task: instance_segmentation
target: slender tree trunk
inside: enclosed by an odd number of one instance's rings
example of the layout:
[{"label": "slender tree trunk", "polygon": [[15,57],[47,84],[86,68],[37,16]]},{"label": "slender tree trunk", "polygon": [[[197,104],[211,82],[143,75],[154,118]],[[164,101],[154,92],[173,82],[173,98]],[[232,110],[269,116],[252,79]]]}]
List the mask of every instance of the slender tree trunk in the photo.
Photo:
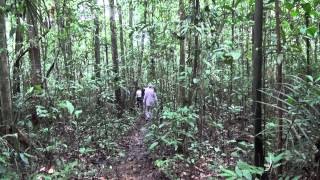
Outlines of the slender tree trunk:
[{"label": "slender tree trunk", "polygon": [[95,62],[95,67],[94,65],[95,70],[95,74],[96,78],[98,78],[99,79],[101,75],[100,64],[100,33],[99,20],[97,12],[96,13],[94,21],[95,27],[94,45],[95,47],[94,46]]},{"label": "slender tree trunk", "polygon": [[[179,75],[185,77],[185,35],[181,35],[179,42],[180,44],[180,50]],[[179,104],[183,106],[186,105],[185,98],[185,80],[184,78],[179,81],[179,98],[178,98],[180,102]],[[183,22],[185,18],[184,4],[184,0],[179,0],[179,4],[180,22],[180,31],[181,33],[182,29]]]},{"label": "slender tree trunk", "polygon": [[115,89],[115,99],[117,106],[118,113],[118,117],[122,117],[122,113],[123,107],[121,107],[122,103],[121,102],[121,90],[119,84],[119,64],[118,59],[117,40],[117,36],[115,19],[114,14],[115,16],[114,9],[114,0],[109,0],[110,10],[110,22],[111,36],[112,52],[113,70],[115,78],[114,77]]},{"label": "slender tree trunk", "polygon": [[263,32],[262,28],[263,24],[263,0],[255,0],[255,9],[254,20],[255,22],[253,34],[253,42],[254,40],[253,47],[253,111],[255,124],[255,128],[254,135],[255,135],[254,142],[255,151],[254,158],[255,166],[264,167],[264,156],[263,141],[263,137],[261,133],[262,131],[262,107],[261,105],[262,95],[260,91],[262,87],[262,61],[263,63],[262,54],[262,42]]},{"label": "slender tree trunk", "polygon": [[[56,7],[56,16],[58,29],[60,33],[64,32],[64,20],[63,15],[64,17],[63,7],[61,7],[61,3],[60,0],[54,0]],[[66,51],[66,47],[64,38],[60,36],[58,36],[58,43],[59,47],[61,50],[63,58],[63,63],[64,63],[62,67],[64,67],[65,73],[64,75],[67,74],[67,70],[68,71],[66,67],[67,67],[66,60],[67,62]],[[58,62],[56,67],[58,71],[59,72],[60,72],[59,65],[60,63]],[[58,78],[59,80],[62,75],[63,74],[58,73]]]},{"label": "slender tree trunk", "polygon": [[[150,28],[149,32],[150,48],[150,72],[149,81],[154,81],[156,78],[155,60],[154,53],[155,49],[154,48],[156,47],[155,42],[156,44],[155,37],[155,28]],[[150,21],[148,22],[151,24],[153,24],[154,10],[155,10],[153,5],[151,3],[151,16],[149,16]]]},{"label": "slender tree trunk", "polygon": [[[279,123],[278,126],[278,147],[277,147],[281,152],[283,148],[283,137],[282,139],[283,133],[283,121],[282,119],[283,113],[281,109],[282,109],[282,104],[281,100],[283,98],[282,95],[282,71],[283,57],[282,53],[281,36],[281,22],[280,17],[281,13],[280,4],[279,0],[275,0],[275,5],[276,25],[276,30],[275,28],[277,39],[277,48],[276,50],[278,59],[277,60],[277,75],[276,79],[277,83],[277,89],[279,93],[279,98],[280,100],[277,101],[277,106],[279,107],[278,112]],[[283,168],[281,164],[278,168],[278,169],[277,173],[279,178],[282,173],[283,173]]]},{"label": "slender tree trunk", "polygon": [[[124,68],[126,68],[125,55],[124,45],[123,26],[122,14],[122,10],[120,4],[118,4],[118,11],[119,19],[119,23],[120,37],[119,35],[120,43],[120,47],[121,63]],[[125,76],[126,72],[124,72],[122,73],[125,78]]]},{"label": "slender tree trunk", "polygon": [[[1,112],[2,122],[0,122],[0,124],[7,125],[13,124],[12,123],[12,106],[10,81],[8,59],[7,44],[6,33],[5,14],[3,10],[0,10],[0,92]],[[0,0],[0,8],[6,7],[5,6],[5,0]]]},{"label": "slender tree trunk", "polygon": [[134,54],[134,50],[133,33],[134,35],[133,28],[133,12],[134,10],[132,2],[134,0],[130,0],[129,3],[129,26],[131,31],[129,34],[129,40],[130,38],[129,47],[129,52],[130,52],[129,56],[128,63],[130,63],[129,68],[129,80],[131,83],[131,95],[130,106],[133,107],[135,102],[135,91],[137,90],[138,86],[137,81],[135,81],[135,72],[134,68],[135,64],[134,65],[135,59]]},{"label": "slender tree trunk", "polygon": [[108,49],[107,34],[107,25],[106,20],[107,22],[106,9],[106,4],[105,0],[103,0],[104,10],[104,21],[105,37],[104,43],[105,51],[105,55],[106,63],[107,67],[109,63],[108,60]]},{"label": "slender tree trunk", "polygon": [[[126,65],[125,45],[124,37],[123,24],[123,19],[122,10],[119,2],[117,6],[117,7],[119,19],[119,27],[120,35],[119,33],[120,47],[120,62],[121,71],[120,69],[121,78],[125,81],[126,85],[127,86],[128,86],[126,78],[127,74],[128,70],[127,72],[128,67]],[[125,103],[127,96],[126,98],[126,94],[123,90],[122,93],[121,98],[122,96],[121,102],[121,106],[124,107],[124,101]]]},{"label": "slender tree trunk", "polygon": [[318,53],[317,55],[318,51],[318,43],[319,37],[317,37],[314,42],[314,48],[315,46],[314,51],[314,60],[315,62],[313,63],[317,64],[318,62],[317,58],[318,60]]},{"label": "slender tree trunk", "polygon": [[[96,80],[99,80],[101,76],[100,61],[100,27],[99,21],[98,10],[96,10],[95,13],[95,17],[94,22],[95,26],[94,41],[94,45],[95,63],[94,67],[95,71],[95,76]],[[100,97],[99,95],[101,87],[98,85],[97,100],[97,106],[101,106],[102,103],[101,102],[99,97]]]},{"label": "slender tree trunk", "polygon": [[[38,30],[36,14],[33,9],[30,8],[30,5],[29,8],[27,12],[27,21],[29,25],[29,40],[30,44],[29,53],[29,57],[31,61],[31,66],[32,78],[31,82],[33,87],[36,89],[42,88],[42,83],[41,64],[40,60],[41,61],[39,44],[38,39]],[[38,119],[36,111],[36,106],[39,102],[39,99],[35,96],[34,96],[31,103],[32,105],[31,107],[32,121],[35,126],[37,126],[39,122]],[[37,1],[34,1],[34,4],[37,4]],[[35,93],[36,95],[36,90]]]},{"label": "slender tree trunk", "polygon": [[[133,11],[134,9],[132,3],[133,0],[130,0],[129,5],[129,26],[132,31],[133,28]],[[129,39],[130,37],[130,46],[131,56],[132,58],[133,48],[133,33],[131,33]]]},{"label": "slender tree trunk", "polygon": [[[69,78],[69,72],[68,61],[67,50],[67,46],[66,37],[64,36],[61,37],[59,36],[60,37],[59,42],[60,40],[60,44],[62,51],[64,64],[65,78],[66,76],[68,80]],[[60,3],[59,0],[57,0],[58,2],[58,3],[57,7],[61,8],[59,9],[60,14],[59,12],[58,26],[60,26],[60,32],[66,33],[65,18],[64,18],[66,15],[65,11],[66,7],[66,3],[65,5],[66,0],[61,0],[63,1],[62,6],[63,7],[60,7]]]},{"label": "slender tree trunk", "polygon": [[[73,54],[72,49],[72,42],[71,25],[71,17],[72,15],[71,8],[66,5],[63,6],[65,6],[67,10],[66,11],[66,25],[65,29],[67,37],[66,42],[66,48],[67,58],[66,60],[68,72],[67,76],[69,80],[73,80],[71,79],[75,77],[73,73],[74,73],[74,63],[72,59]],[[64,3],[66,3],[66,0],[64,0]],[[74,81],[75,79],[73,79]],[[70,84],[69,82],[68,84]]]},{"label": "slender tree trunk", "polygon": [[[138,76],[137,78],[138,82],[140,77],[141,79],[142,73],[142,65],[144,58],[144,47],[145,43],[144,45],[145,37],[145,32],[143,29],[141,40],[141,54],[139,60],[140,58],[138,65]],[[144,18],[143,22],[144,26],[146,24],[147,12],[147,4],[148,6],[147,2],[149,1],[145,0],[144,1]]]},{"label": "slender tree trunk", "polygon": [[[14,62],[13,75],[14,80],[13,83],[13,95],[16,95],[21,92],[20,88],[21,82],[20,77],[22,57],[19,59],[16,58],[16,61]],[[20,14],[16,14],[16,23],[17,27],[16,30],[15,47],[15,51],[16,57],[18,57],[22,50],[23,42],[23,33],[20,20],[21,16]]]},{"label": "slender tree trunk", "polygon": [[[199,64],[200,54],[199,35],[199,33],[195,31],[194,46],[194,58],[192,70],[191,87],[189,91],[189,97],[188,104],[190,105],[192,104],[193,94],[194,93],[196,89],[197,77],[197,72]],[[199,0],[195,0],[194,5],[194,26],[197,27],[199,22],[200,8],[200,4]]]},{"label": "slender tree trunk", "polygon": [[[235,0],[232,0],[232,13],[231,11],[232,17],[231,33],[232,49],[234,49],[235,45],[235,6],[234,8],[235,4]],[[232,59],[230,67],[230,78],[229,93],[230,97],[229,95],[229,108],[232,104],[232,100],[233,86],[234,67],[234,62]],[[230,112],[229,119],[230,121],[231,119],[231,114]]]},{"label": "slender tree trunk", "polygon": [[29,11],[27,14],[27,18],[29,26],[29,37],[30,45],[29,54],[31,62],[32,74],[32,84],[35,85],[41,85],[41,81],[42,77],[41,72],[40,51],[38,39],[38,31],[36,15],[30,10]]},{"label": "slender tree trunk", "polygon": [[[310,39],[306,37],[305,39],[306,45],[306,71],[307,75],[311,75],[311,69],[310,54]],[[307,29],[309,26],[309,16],[310,16],[307,12],[305,15],[305,23]]]}]

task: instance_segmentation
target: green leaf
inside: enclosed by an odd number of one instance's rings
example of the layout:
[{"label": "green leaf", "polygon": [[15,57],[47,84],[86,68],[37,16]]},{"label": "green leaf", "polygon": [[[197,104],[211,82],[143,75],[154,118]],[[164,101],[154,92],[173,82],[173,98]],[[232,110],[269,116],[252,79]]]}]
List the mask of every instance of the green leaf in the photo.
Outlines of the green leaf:
[{"label": "green leaf", "polygon": [[301,26],[300,31],[301,34],[305,34],[307,29],[306,27],[302,27]]},{"label": "green leaf", "polygon": [[317,27],[313,26],[308,28],[307,28],[306,32],[308,36],[309,35],[311,37],[315,37],[317,34],[317,29],[318,31]]},{"label": "green leaf", "polygon": [[196,78],[194,78],[193,81],[194,85],[195,84],[199,83],[200,80]]},{"label": "green leaf", "polygon": [[251,180],[252,178],[252,174],[247,170],[243,170],[242,172],[244,177],[248,180]]},{"label": "green leaf", "polygon": [[30,94],[34,91],[34,87],[30,87],[27,91],[26,95]]},{"label": "green leaf", "polygon": [[292,11],[291,14],[292,17],[295,17],[299,15],[299,12],[297,11]]},{"label": "green leaf", "polygon": [[304,3],[306,4],[302,4],[302,6],[304,10],[306,13],[310,13],[312,9],[312,5],[311,7],[310,3]]},{"label": "green leaf", "polygon": [[117,154],[121,157],[125,157],[127,155],[122,151],[121,151]]},{"label": "green leaf", "polygon": [[233,171],[223,168],[220,170],[224,173],[220,174],[220,175],[224,177],[236,177],[236,173],[233,172]]},{"label": "green leaf", "polygon": [[235,168],[235,171],[238,177],[242,177],[243,173],[242,172],[237,165]]},{"label": "green leaf", "polygon": [[239,51],[235,51],[237,50],[229,52],[229,55],[233,57],[232,58],[235,60],[238,60],[241,56],[241,52]]},{"label": "green leaf", "polygon": [[82,146],[79,150],[80,153],[83,154],[85,153],[86,149],[83,147]]},{"label": "green leaf", "polygon": [[291,2],[285,1],[285,3],[284,4],[287,9],[290,10],[294,8],[294,6]]},{"label": "green leaf", "polygon": [[36,94],[40,94],[42,92],[42,88],[41,84],[36,84],[34,87],[34,89]]},{"label": "green leaf", "polygon": [[158,142],[156,142],[152,143],[149,147],[150,152],[151,151],[155,149],[154,148],[158,145]]},{"label": "green leaf", "polygon": [[306,78],[311,82],[313,82],[313,77],[309,75],[306,75]]},{"label": "green leaf", "polygon": [[75,114],[76,118],[80,118],[79,117],[82,112],[82,110],[76,110],[74,114]]},{"label": "green leaf", "polygon": [[29,163],[28,159],[25,155],[24,153],[19,153],[19,156],[22,161],[27,165],[29,165]]},{"label": "green leaf", "polygon": [[73,113],[75,109],[71,102],[67,100],[63,102],[58,105],[62,108],[66,108],[71,116],[72,113],[73,115]]}]

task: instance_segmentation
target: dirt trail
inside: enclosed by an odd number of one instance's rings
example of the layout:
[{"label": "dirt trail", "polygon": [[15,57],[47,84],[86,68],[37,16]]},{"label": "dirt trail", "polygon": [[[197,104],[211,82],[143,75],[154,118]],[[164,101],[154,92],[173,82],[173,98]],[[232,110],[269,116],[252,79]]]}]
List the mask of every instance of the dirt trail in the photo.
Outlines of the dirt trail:
[{"label": "dirt trail", "polygon": [[153,160],[149,157],[147,149],[144,144],[144,138],[147,130],[146,128],[146,124],[144,120],[138,117],[135,127],[129,135],[129,136],[124,139],[125,144],[126,148],[126,157],[123,158],[119,164],[114,167],[114,173],[112,179],[135,180],[157,180],[166,179],[161,172],[156,169],[153,164]]}]

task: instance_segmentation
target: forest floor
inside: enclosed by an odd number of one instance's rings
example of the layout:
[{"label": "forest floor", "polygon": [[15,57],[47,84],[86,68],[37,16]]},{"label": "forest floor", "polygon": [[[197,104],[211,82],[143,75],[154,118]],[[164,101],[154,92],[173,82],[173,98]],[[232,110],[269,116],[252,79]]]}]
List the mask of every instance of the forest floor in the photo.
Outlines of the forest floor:
[{"label": "forest floor", "polygon": [[127,137],[124,137],[120,143],[120,146],[124,147],[126,152],[126,156],[121,158],[113,164],[113,170],[107,174],[108,179],[113,179],[136,180],[156,180],[167,179],[161,172],[154,167],[152,158],[149,155],[148,151],[144,143],[144,138],[147,131],[147,126],[148,124],[141,116],[137,118],[135,125],[129,133]]}]

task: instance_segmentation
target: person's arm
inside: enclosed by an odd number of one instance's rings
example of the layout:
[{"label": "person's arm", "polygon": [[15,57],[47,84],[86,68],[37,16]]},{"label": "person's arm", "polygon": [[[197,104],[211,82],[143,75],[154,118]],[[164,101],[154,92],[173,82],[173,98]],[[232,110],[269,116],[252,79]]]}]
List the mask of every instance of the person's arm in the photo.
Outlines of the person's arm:
[{"label": "person's arm", "polygon": [[143,106],[145,106],[146,100],[146,94],[144,94],[143,99]]},{"label": "person's arm", "polygon": [[156,93],[154,91],[154,97],[155,103],[157,106],[158,102],[158,101]]}]

